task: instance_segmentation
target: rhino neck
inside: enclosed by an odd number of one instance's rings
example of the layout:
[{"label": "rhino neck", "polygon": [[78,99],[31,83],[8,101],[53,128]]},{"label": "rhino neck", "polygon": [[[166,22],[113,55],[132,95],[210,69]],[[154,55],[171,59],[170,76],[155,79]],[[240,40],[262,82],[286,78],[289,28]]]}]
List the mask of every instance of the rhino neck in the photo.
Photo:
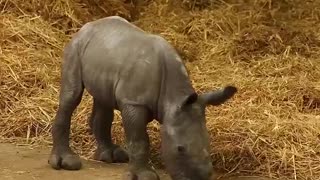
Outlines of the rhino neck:
[{"label": "rhino neck", "polygon": [[181,60],[179,56],[176,53],[172,55],[167,55],[167,57],[163,59],[162,68],[162,80],[160,93],[158,103],[158,121],[162,124],[166,119],[170,119],[170,112],[178,107],[186,97],[190,95],[195,92],[194,88],[193,88],[186,69]]}]

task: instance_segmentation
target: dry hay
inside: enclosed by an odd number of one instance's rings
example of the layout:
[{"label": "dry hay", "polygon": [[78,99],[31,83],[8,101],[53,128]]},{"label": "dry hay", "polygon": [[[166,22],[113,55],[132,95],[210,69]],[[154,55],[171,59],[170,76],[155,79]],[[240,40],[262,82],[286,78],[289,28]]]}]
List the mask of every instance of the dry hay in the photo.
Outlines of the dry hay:
[{"label": "dry hay", "polygon": [[[295,179],[318,179],[320,175],[320,112],[320,83],[319,34],[320,2],[295,0],[289,1],[280,0],[212,1],[210,6],[200,10],[189,11],[187,7],[176,1],[159,1],[147,5],[136,24],[148,31],[161,34],[178,48],[186,63],[197,91],[202,92],[228,84],[234,84],[241,89],[234,99],[220,107],[211,107],[207,109],[207,123],[211,136],[212,155],[215,167],[233,174],[238,172],[244,174],[257,174],[273,177],[283,177]],[[65,43],[69,40],[71,34],[86,22],[103,16],[119,14],[130,19],[131,8],[128,4],[112,1],[80,1],[63,0],[58,1],[46,0],[21,1],[17,0],[1,0],[0,33],[1,44],[0,55],[0,137],[12,139],[19,137],[26,138],[29,143],[51,141],[50,133],[51,123],[58,105],[57,98],[59,87],[61,54]],[[84,157],[89,158],[94,150],[95,143],[88,131],[87,121],[91,110],[91,98],[86,94],[72,121],[71,133],[72,147]],[[153,148],[153,162],[159,162],[159,151],[158,124],[152,123],[149,127]],[[113,130],[115,142],[123,144],[123,131],[118,113]],[[100,7],[95,5],[101,3]]]}]

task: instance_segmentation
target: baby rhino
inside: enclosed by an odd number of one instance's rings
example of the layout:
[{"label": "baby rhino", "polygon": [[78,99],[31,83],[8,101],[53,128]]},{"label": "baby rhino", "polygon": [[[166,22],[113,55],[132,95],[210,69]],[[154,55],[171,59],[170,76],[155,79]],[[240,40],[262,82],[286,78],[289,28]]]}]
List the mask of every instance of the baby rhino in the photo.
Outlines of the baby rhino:
[{"label": "baby rhino", "polygon": [[[208,134],[205,123],[205,109],[207,105],[220,105],[230,98],[236,93],[237,89],[231,85],[218,90],[198,95],[192,85],[184,65],[175,49],[164,39],[160,36],[149,34],[120,17],[116,16],[111,16],[85,24],[66,46],[64,50],[64,59],[62,65],[61,85],[58,110],[55,119],[52,132],[53,138],[53,148],[48,162],[55,169],[77,170],[81,168],[81,159],[70,149],[69,140],[71,116],[81,100],[85,88],[93,98],[93,108],[90,120],[90,125],[97,142],[97,149],[93,158],[108,163],[124,163],[129,162],[129,169],[123,176],[129,180],[158,180],[160,176],[149,166],[149,140],[146,128],[147,124],[155,118],[161,125],[162,153],[166,168],[172,179],[177,180],[208,180],[212,174],[212,165],[209,152]],[[127,151],[112,142],[111,128],[115,109],[121,112],[127,146]]]}]

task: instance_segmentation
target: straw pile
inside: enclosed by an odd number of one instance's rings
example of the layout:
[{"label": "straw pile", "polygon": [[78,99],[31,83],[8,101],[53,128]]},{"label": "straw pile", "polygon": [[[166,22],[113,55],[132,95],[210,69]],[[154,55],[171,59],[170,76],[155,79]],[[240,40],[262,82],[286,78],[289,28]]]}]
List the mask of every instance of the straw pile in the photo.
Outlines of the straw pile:
[{"label": "straw pile", "polygon": [[[157,0],[148,3],[139,8],[142,12],[135,24],[150,32],[161,34],[179,50],[191,74],[193,83],[199,93],[232,83],[241,89],[233,100],[219,107],[211,107],[207,109],[207,125],[211,135],[212,155],[216,169],[226,170],[230,173],[253,174],[294,179],[318,179],[320,175],[320,55],[320,43],[320,5],[319,1],[286,0],[206,1],[204,6],[200,1],[163,1]],[[110,1],[62,0],[5,0],[0,2],[0,37],[1,41],[0,58],[0,136],[4,140],[14,140],[21,137],[29,143],[50,142],[51,123],[57,109],[60,74],[60,64],[63,47],[73,33],[86,22],[109,15],[120,15],[131,20],[136,13],[130,4],[119,0]],[[90,158],[94,150],[95,141],[88,131],[87,120],[91,112],[92,98],[86,94],[72,121],[71,138],[72,147],[83,157]],[[153,153],[152,161],[159,165],[158,149],[159,145],[158,134],[159,126],[156,122],[149,125]],[[115,142],[123,144],[123,129],[118,113],[113,128]]]}]

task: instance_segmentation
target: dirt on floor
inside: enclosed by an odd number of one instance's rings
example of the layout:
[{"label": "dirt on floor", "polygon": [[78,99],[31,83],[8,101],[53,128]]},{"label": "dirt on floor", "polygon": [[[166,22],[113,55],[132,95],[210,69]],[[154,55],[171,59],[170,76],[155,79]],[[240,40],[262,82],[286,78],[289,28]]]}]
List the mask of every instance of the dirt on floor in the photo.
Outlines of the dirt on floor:
[{"label": "dirt on floor", "polygon": [[[62,179],[67,180],[71,179],[84,180],[122,180],[122,174],[127,170],[127,164],[107,164],[100,162],[83,160],[84,165],[82,169],[78,171],[55,170],[50,167],[47,162],[48,155],[50,152],[50,148],[38,147],[34,147],[27,145],[15,145],[6,143],[2,143],[0,146],[0,178],[3,180],[31,180],[40,179],[51,180]],[[224,174],[216,173],[213,179],[230,180],[269,180],[265,178],[255,177],[238,177],[220,178]],[[160,176],[161,180],[171,180],[165,172],[161,170],[157,170]]]}]

